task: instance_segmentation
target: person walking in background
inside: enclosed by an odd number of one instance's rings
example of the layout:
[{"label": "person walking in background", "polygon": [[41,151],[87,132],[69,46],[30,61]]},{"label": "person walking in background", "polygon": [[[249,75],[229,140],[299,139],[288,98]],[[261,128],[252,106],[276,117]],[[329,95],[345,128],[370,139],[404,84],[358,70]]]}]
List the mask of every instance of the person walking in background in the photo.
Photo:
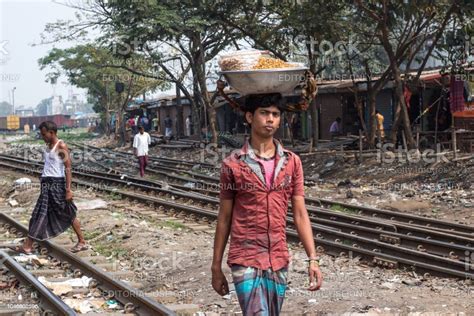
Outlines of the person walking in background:
[{"label": "person walking in background", "polygon": [[135,135],[137,132],[136,127],[135,120],[132,116],[128,121],[130,127],[132,132],[132,135]]},{"label": "person walking in background", "polygon": [[57,236],[62,233],[72,225],[78,239],[77,243],[70,251],[77,252],[89,249],[87,245],[80,227],[80,223],[76,216],[77,214],[77,208],[73,202],[73,195],[71,187],[72,179],[72,166],[68,148],[64,141],[57,138],[57,125],[51,121],[45,121],[40,124],[38,128],[47,146],[43,153],[44,157],[44,165],[41,177],[41,188],[40,195],[33,211],[29,224],[28,235],[22,246],[12,247],[14,251],[26,254],[31,254],[34,240],[39,241],[43,241]]},{"label": "person walking in background", "polygon": [[192,125],[191,115],[187,115],[189,116],[187,117],[185,122],[186,136],[191,136],[191,123]]},{"label": "person walking in background", "polygon": [[229,235],[231,239],[227,263],[231,268],[233,280],[238,299],[244,316],[257,315],[279,315],[284,299],[287,286],[287,273],[290,260],[286,240],[286,226],[288,206],[290,199],[292,204],[294,224],[307,254],[309,285],[308,290],[314,291],[321,287],[322,279],[315,248],[312,230],[304,198],[304,178],[301,160],[296,154],[287,150],[273,137],[280,124],[282,98],[280,94],[252,95],[246,99],[245,119],[251,127],[251,137],[239,151],[233,153],[223,161],[220,179],[220,204],[214,243],[214,253],[211,268],[213,289],[222,296],[229,293],[228,283],[222,269],[222,261]]},{"label": "person walking in background", "polygon": [[157,132],[158,130],[159,125],[159,121],[157,116],[155,116],[152,120],[152,130]]},{"label": "person walking in background", "polygon": [[377,122],[377,137],[378,137],[380,142],[383,142],[385,136],[384,127],[383,122],[384,124],[384,117],[377,109],[375,117]]},{"label": "person walking in background", "polygon": [[143,125],[138,125],[139,133],[135,134],[134,141],[133,140],[134,155],[138,157],[139,162],[140,176],[144,177],[145,170],[148,162],[148,150],[151,143],[151,138],[149,134],[145,131]]},{"label": "person walking in background", "polygon": [[172,120],[168,114],[165,119],[164,121],[165,129],[165,136],[169,138],[171,138],[173,133],[172,132],[173,124]]},{"label": "person walking in background", "polygon": [[141,122],[141,124],[148,133],[149,130],[149,120],[147,116],[142,116],[140,120]]},{"label": "person walking in background", "polygon": [[331,136],[331,140],[333,140],[336,136],[340,136],[341,134],[341,126],[340,128],[341,118],[339,117],[337,117],[335,121],[331,124],[330,129],[329,131]]}]

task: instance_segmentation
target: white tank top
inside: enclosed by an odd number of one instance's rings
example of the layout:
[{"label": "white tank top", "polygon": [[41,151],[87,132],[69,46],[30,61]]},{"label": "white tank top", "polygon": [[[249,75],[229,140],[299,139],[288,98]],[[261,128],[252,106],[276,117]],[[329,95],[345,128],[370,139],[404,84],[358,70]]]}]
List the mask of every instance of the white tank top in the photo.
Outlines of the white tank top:
[{"label": "white tank top", "polygon": [[42,177],[65,177],[64,167],[64,163],[59,155],[55,149],[62,140],[58,140],[57,142],[51,150],[47,147],[44,151],[44,168],[42,173]]}]

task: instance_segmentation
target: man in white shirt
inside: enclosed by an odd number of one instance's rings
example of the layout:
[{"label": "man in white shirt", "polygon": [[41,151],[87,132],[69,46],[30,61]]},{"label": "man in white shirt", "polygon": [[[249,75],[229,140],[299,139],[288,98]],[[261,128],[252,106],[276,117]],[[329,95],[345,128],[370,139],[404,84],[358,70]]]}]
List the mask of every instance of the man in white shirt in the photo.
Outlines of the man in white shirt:
[{"label": "man in white shirt", "polygon": [[331,140],[333,140],[336,136],[340,136],[341,134],[341,127],[340,129],[341,118],[339,117],[337,117],[335,121],[331,124],[330,129],[329,131],[331,136]]},{"label": "man in white shirt", "polygon": [[140,173],[141,177],[144,177],[145,168],[146,168],[148,160],[148,148],[151,143],[151,138],[148,133],[144,131],[144,127],[141,125],[138,126],[139,132],[135,135],[133,143],[134,153],[138,158],[139,162]]}]

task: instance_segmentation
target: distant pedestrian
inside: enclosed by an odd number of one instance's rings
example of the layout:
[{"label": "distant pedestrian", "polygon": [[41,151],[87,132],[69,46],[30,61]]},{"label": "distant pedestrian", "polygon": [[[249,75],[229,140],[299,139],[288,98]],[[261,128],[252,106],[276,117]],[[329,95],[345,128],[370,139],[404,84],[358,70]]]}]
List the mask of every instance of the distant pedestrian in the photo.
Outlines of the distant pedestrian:
[{"label": "distant pedestrian", "polygon": [[145,131],[143,126],[139,124],[138,128],[139,132],[135,135],[133,144],[134,152],[135,156],[137,156],[139,161],[140,175],[142,177],[144,177],[144,173],[148,162],[148,150],[151,143],[151,138],[149,134]]},{"label": "distant pedestrian", "polygon": [[80,223],[76,216],[77,208],[73,202],[73,194],[71,188],[72,178],[71,165],[71,161],[67,145],[57,137],[57,125],[51,121],[46,121],[39,124],[39,128],[41,135],[47,146],[44,152],[44,166],[41,178],[41,188],[40,195],[32,214],[29,224],[28,235],[22,246],[12,247],[14,251],[26,254],[32,254],[32,249],[33,241],[43,241],[57,236],[62,233],[72,225],[78,239],[77,243],[70,251],[76,252],[88,249],[87,245],[80,227]]},{"label": "distant pedestrian", "polygon": [[165,129],[165,136],[171,138],[173,133],[172,132],[173,124],[172,120],[168,114],[165,119],[164,121]]},{"label": "distant pedestrian", "polygon": [[294,140],[299,139],[299,133],[301,129],[301,122],[298,114],[294,114],[292,118],[291,125],[293,138]]},{"label": "distant pedestrian", "polygon": [[154,131],[158,131],[159,123],[158,117],[156,115],[152,120],[152,130]]},{"label": "distant pedestrian", "polygon": [[149,131],[149,120],[147,116],[143,116],[142,118],[141,116],[140,122],[141,120],[141,125],[144,127],[145,131]]},{"label": "distant pedestrian", "polygon": [[191,115],[187,115],[189,116],[187,117],[185,122],[186,132],[186,136],[191,136],[191,123],[192,125]]},{"label": "distant pedestrian", "polygon": [[385,137],[384,126],[383,124],[384,122],[384,117],[377,109],[375,117],[377,122],[377,135],[382,143]]},{"label": "distant pedestrian", "polygon": [[137,126],[135,118],[131,117],[128,121],[132,131],[132,135],[134,135],[138,133]]},{"label": "distant pedestrian", "polygon": [[341,122],[341,118],[339,117],[337,117],[335,121],[331,124],[330,129],[329,131],[331,136],[331,140],[335,139],[333,138],[341,135],[341,128],[340,124]]}]

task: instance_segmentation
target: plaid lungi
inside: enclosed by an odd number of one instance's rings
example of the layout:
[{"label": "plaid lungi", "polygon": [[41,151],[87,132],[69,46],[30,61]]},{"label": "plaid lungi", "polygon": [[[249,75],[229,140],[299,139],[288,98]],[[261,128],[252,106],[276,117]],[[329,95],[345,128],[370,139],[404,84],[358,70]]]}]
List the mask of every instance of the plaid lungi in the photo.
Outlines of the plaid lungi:
[{"label": "plaid lungi", "polygon": [[287,268],[280,269],[276,272],[270,269],[266,270],[261,270],[256,268],[237,265],[232,265],[231,269],[236,292],[244,316],[257,315],[261,316],[266,315],[279,315],[282,307],[287,286]]},{"label": "plaid lungi", "polygon": [[55,237],[62,233],[71,226],[76,216],[77,208],[72,201],[69,202],[65,200],[66,188],[65,178],[45,177],[41,177],[41,192],[31,217],[29,224],[29,231],[28,236],[35,240],[44,240]]}]

